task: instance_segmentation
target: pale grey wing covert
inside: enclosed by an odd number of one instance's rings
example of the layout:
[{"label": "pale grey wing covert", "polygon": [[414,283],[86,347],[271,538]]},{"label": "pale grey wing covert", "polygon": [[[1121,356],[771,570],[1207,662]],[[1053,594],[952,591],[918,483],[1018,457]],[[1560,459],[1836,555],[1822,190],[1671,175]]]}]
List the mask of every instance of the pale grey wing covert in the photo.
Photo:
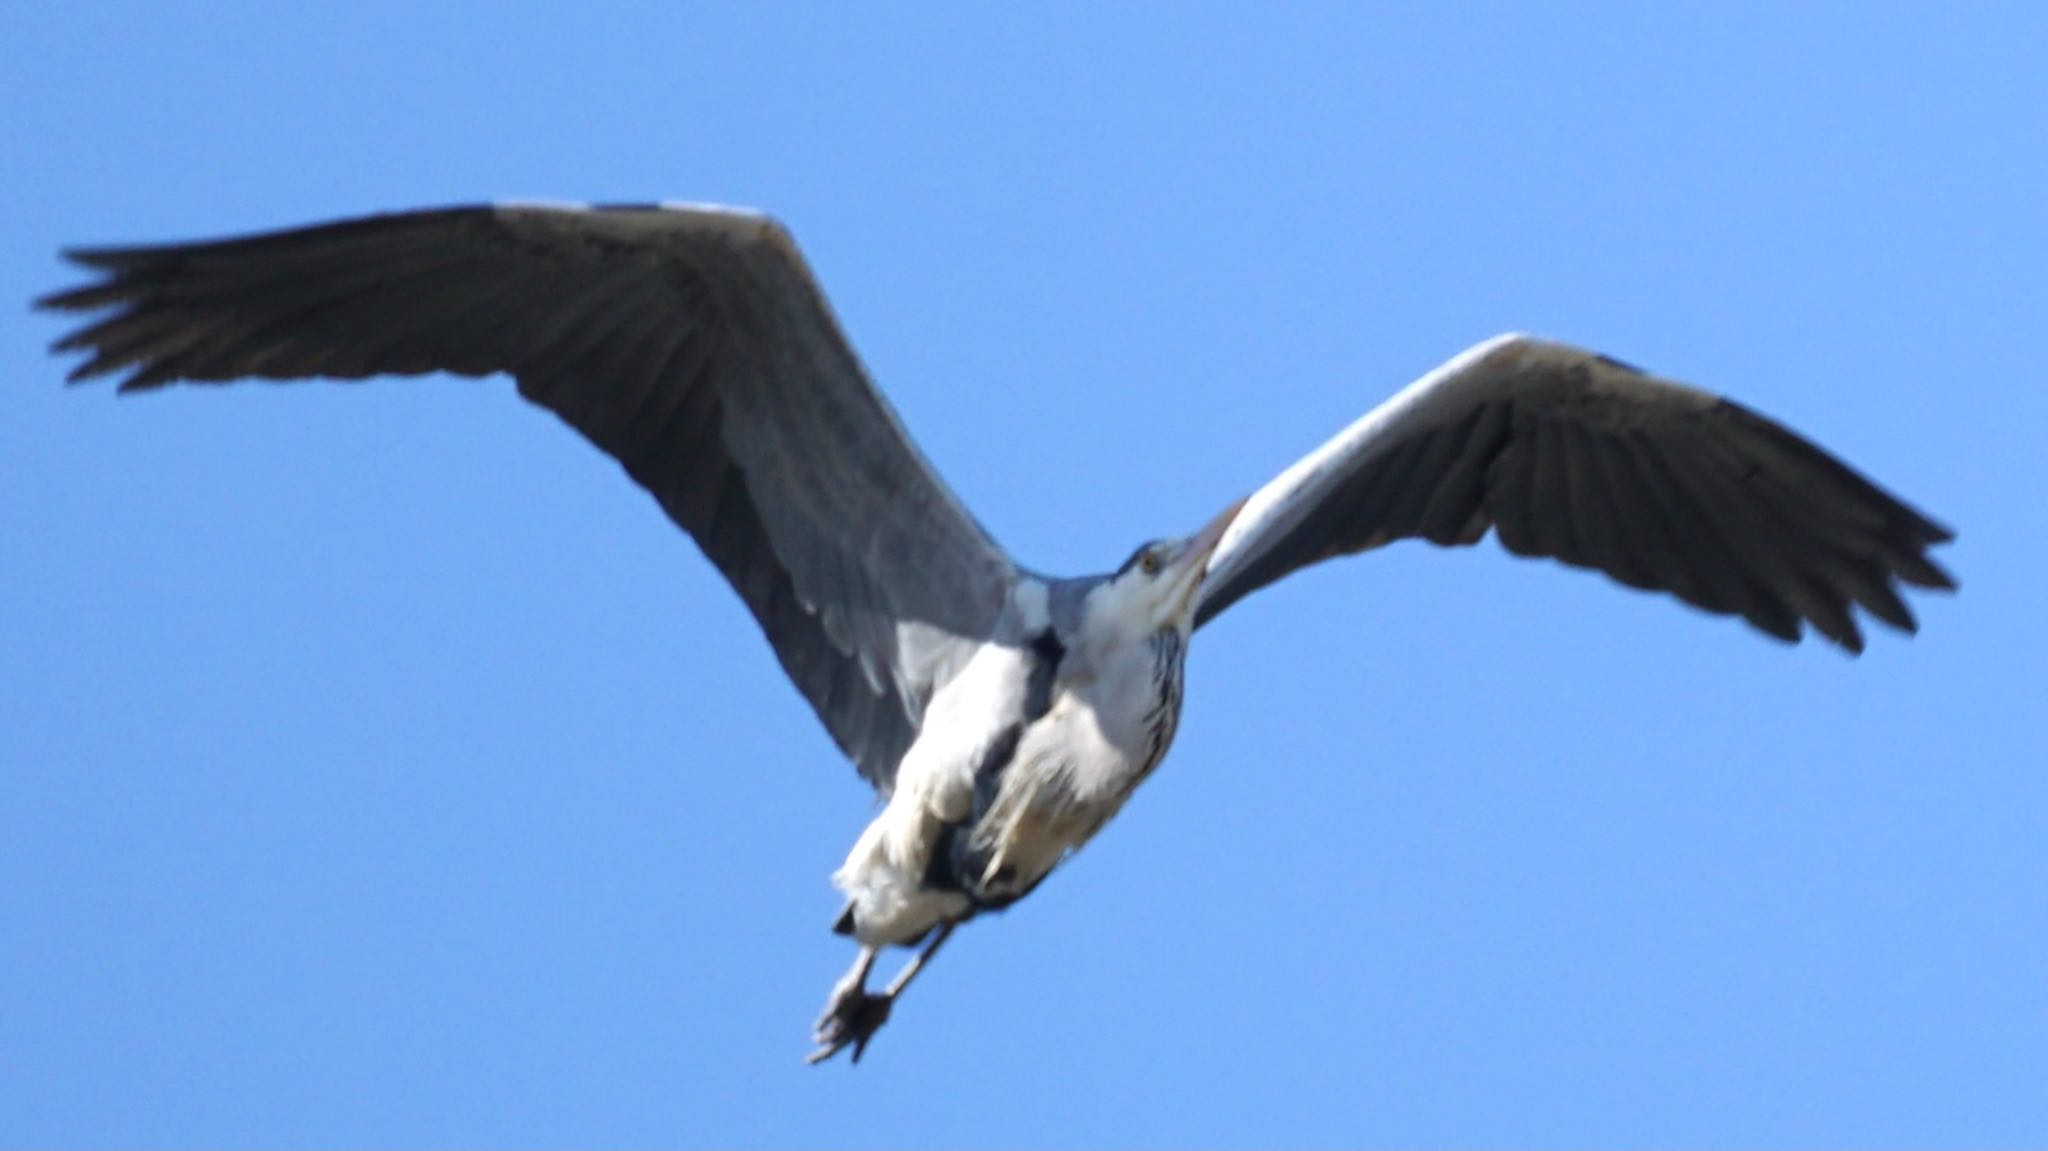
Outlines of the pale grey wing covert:
[{"label": "pale grey wing covert", "polygon": [[122,392],[187,381],[509,372],[524,397],[550,410],[612,456],[692,536],[753,612],[785,669],[845,753],[886,793],[931,694],[994,628],[1016,574],[1012,563],[948,490],[869,381],[788,233],[772,219],[739,210],[683,207],[557,208],[502,205],[395,214],[215,242],[68,252],[100,277],[38,303],[64,310],[111,310],[56,345],[92,353],[72,380],[126,371]]},{"label": "pale grey wing covert", "polygon": [[1738,615],[1770,635],[1796,642],[1807,625],[1853,653],[1864,644],[1851,604],[1907,633],[1917,626],[1896,585],[1952,590],[1956,583],[1925,554],[1953,534],[1782,425],[1716,395],[1653,377],[1607,357],[1549,341],[1510,335],[1478,345],[1408,387],[1252,495],[1211,560],[1197,613],[1198,626],[1249,593],[1307,565],[1407,538],[1470,546],[1492,530],[1511,552],[1599,570],[1631,587],[1666,592],[1709,612]]}]

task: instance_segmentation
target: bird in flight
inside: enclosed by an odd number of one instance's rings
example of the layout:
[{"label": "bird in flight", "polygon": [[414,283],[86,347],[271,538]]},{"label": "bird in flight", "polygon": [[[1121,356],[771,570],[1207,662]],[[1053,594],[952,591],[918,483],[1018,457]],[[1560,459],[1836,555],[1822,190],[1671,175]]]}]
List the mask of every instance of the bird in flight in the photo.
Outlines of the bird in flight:
[{"label": "bird in flight", "polygon": [[[1107,823],[1170,749],[1191,634],[1246,595],[1308,565],[1409,538],[1462,547],[1493,533],[1514,554],[1557,558],[1796,642],[1808,627],[1853,653],[1864,645],[1854,608],[1907,633],[1917,626],[1898,587],[1955,588],[1926,552],[1953,534],[1789,429],[1734,402],[1572,346],[1519,334],[1489,338],[1429,372],[1189,535],[1146,542],[1108,573],[1056,578],[1019,565],[956,499],[868,378],[787,229],[759,212],[707,205],[584,207],[507,204],[388,214],[211,242],[69,250],[91,281],[37,301],[44,308],[101,314],[53,346],[87,355],[72,381],[121,372],[120,392],[240,380],[500,373],[622,465],[726,577],[834,741],[885,801],[832,879],[847,900],[834,928],[859,947],[816,1027],[813,1063],[849,1047],[856,1062],[900,994],[960,924],[1023,898]],[[917,949],[888,986],[869,990],[871,966],[885,947]]]}]

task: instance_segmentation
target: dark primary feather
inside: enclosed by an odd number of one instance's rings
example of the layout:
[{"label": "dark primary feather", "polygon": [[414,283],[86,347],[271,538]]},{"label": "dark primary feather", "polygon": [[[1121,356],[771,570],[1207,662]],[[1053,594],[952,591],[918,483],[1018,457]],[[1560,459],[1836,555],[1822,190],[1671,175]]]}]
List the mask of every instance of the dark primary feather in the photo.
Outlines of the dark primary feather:
[{"label": "dark primary feather", "polygon": [[1916,623],[1895,585],[1952,590],[1955,582],[1925,554],[1953,534],[1792,431],[1731,401],[1653,377],[1607,357],[1528,337],[1504,337],[1473,349],[1399,394],[1256,494],[1211,563],[1196,621],[1206,622],[1245,595],[1311,563],[1416,536],[1443,545],[1474,544],[1490,527],[1509,551],[1599,570],[1632,587],[1665,591],[1709,612],[1739,615],[1762,631],[1795,642],[1807,626],[1854,653],[1864,645],[1852,604],[1891,626],[1911,633]]},{"label": "dark primary feather", "polygon": [[712,209],[474,207],[381,216],[210,243],[73,250],[68,258],[101,274],[86,285],[39,300],[41,307],[107,313],[54,345],[88,353],[73,381],[122,372],[124,393],[181,381],[509,372],[526,398],[550,409],[618,461],[698,543],[750,607],[790,676],[861,772],[886,792],[931,692],[951,674],[966,645],[990,634],[1015,569],[941,482],[870,384],[785,230],[764,216]]}]

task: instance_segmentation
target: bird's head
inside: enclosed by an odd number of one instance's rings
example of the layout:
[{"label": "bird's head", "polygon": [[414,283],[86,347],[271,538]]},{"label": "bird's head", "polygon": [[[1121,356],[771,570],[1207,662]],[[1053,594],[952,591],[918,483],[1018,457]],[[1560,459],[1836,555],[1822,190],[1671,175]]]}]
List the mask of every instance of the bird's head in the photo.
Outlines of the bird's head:
[{"label": "bird's head", "polygon": [[1209,561],[1243,503],[1235,502],[1197,532],[1185,538],[1153,540],[1142,545],[1089,597],[1088,610],[1098,621],[1126,634],[1146,634],[1170,626],[1190,630],[1199,592]]}]

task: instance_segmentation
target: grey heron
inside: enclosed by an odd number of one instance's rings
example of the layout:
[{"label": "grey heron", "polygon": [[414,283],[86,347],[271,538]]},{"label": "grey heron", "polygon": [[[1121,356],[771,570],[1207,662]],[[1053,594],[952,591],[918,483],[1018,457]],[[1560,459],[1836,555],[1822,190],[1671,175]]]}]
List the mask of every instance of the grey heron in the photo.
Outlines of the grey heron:
[{"label": "grey heron", "polygon": [[[54,346],[88,354],[72,381],[121,372],[120,392],[244,379],[500,373],[614,459],[699,546],[750,609],[789,678],[882,802],[833,880],[847,900],[835,927],[859,948],[816,1028],[813,1062],[849,1047],[856,1062],[904,988],[960,924],[1023,898],[1107,823],[1170,749],[1191,634],[1242,597],[1305,566],[1409,538],[1458,547],[1495,533],[1509,551],[1589,568],[1795,642],[1809,628],[1854,654],[1864,643],[1854,608],[1907,633],[1916,626],[1898,585],[1951,590],[1956,584],[1926,553],[1953,534],[1792,431],[1734,402],[1577,347],[1524,335],[1495,336],[1429,372],[1186,537],[1148,541],[1111,572],[1069,579],[1041,574],[1016,562],[954,497],[869,380],[786,228],[761,213],[698,204],[603,207],[498,205],[389,214],[209,242],[68,251],[94,278],[38,301],[43,308],[101,313]],[[892,984],[871,992],[870,968],[886,947],[916,949]]]}]

